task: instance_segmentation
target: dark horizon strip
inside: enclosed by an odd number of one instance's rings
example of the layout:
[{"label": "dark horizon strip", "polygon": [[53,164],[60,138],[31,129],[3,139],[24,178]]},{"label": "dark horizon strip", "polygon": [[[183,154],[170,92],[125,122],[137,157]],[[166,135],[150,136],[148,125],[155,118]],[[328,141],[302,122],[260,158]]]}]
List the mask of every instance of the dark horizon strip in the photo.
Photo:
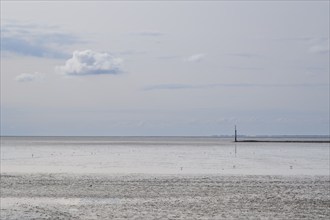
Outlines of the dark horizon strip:
[{"label": "dark horizon strip", "polygon": [[250,143],[248,142],[257,143],[330,143],[330,140],[238,140],[233,142],[237,143],[241,143],[239,142],[246,143]]}]

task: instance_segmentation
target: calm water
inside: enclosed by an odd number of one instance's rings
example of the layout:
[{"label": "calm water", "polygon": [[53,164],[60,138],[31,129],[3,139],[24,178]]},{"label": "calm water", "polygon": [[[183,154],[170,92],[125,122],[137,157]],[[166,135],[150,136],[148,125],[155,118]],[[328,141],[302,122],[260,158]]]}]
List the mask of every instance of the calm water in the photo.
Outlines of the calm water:
[{"label": "calm water", "polygon": [[269,175],[329,175],[329,143],[234,143],[232,138],[202,137],[1,137],[1,173],[15,172],[34,173],[79,173],[126,174],[220,174],[246,174]]}]

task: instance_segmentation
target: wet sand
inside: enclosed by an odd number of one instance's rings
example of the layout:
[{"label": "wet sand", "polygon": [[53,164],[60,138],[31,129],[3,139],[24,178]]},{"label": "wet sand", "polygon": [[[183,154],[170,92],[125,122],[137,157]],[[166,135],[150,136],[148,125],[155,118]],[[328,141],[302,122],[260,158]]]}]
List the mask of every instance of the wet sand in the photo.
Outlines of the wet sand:
[{"label": "wet sand", "polygon": [[9,173],[1,175],[1,219],[330,219],[330,182],[328,176],[254,176],[210,175],[206,176],[172,175],[105,175],[93,174],[89,175],[71,174],[14,174]]}]

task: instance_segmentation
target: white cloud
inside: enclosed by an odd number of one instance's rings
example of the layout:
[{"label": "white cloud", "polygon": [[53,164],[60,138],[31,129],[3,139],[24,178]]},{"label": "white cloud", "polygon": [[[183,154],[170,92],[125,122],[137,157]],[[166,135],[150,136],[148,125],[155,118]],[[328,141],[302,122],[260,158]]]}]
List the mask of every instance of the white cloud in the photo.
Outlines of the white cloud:
[{"label": "white cloud", "polygon": [[33,74],[29,73],[23,73],[19,75],[16,77],[15,78],[16,81],[21,82],[25,82],[40,81],[44,79],[44,78],[43,74],[37,73],[37,72]]},{"label": "white cloud", "polygon": [[185,61],[190,62],[198,62],[202,61],[205,57],[206,55],[202,53],[198,54],[195,54],[188,57],[184,59]]},{"label": "white cloud", "polygon": [[74,51],[72,58],[66,61],[65,66],[58,66],[57,68],[62,74],[67,75],[74,75],[78,76],[87,75],[110,74],[117,74],[121,72],[122,59],[114,57],[108,53],[104,52],[95,52],[91,50],[85,50],[83,51]]}]

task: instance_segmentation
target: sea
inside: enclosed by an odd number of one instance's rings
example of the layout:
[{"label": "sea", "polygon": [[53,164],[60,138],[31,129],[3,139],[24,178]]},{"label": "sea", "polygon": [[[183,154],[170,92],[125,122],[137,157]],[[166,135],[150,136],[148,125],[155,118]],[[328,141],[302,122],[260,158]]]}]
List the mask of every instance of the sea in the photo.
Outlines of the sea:
[{"label": "sea", "polygon": [[[247,140],[266,140],[270,142],[235,142],[233,137],[221,137],[217,136],[203,137],[15,137],[1,136],[1,173],[52,173],[122,175],[146,174],[161,175],[329,175],[330,169],[330,142],[317,143],[317,141],[329,141],[329,137],[317,136],[297,136],[291,137],[287,136],[277,137],[272,136],[262,137],[243,137]],[[306,140],[310,142],[271,142],[279,140],[300,141]]]}]

